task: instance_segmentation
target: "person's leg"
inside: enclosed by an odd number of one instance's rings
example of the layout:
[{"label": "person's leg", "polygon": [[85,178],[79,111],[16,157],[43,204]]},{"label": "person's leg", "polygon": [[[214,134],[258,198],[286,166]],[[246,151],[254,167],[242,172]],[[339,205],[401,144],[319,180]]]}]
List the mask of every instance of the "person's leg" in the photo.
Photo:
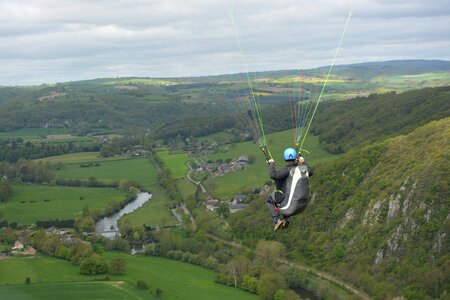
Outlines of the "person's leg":
[{"label": "person's leg", "polygon": [[270,195],[266,200],[266,204],[273,220],[275,224],[276,223],[277,223],[280,217],[278,211],[275,209],[277,208],[275,203],[272,197]]}]

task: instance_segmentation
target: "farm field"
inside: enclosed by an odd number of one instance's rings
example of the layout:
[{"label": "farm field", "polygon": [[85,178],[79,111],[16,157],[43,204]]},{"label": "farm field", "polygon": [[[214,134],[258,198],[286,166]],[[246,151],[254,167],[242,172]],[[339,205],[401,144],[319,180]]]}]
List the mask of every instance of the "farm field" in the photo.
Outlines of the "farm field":
[{"label": "farm field", "polygon": [[146,203],[139,209],[122,217],[119,222],[128,221],[132,225],[140,225],[145,224],[145,225],[154,227],[157,225],[174,224],[178,222],[171,212],[167,207],[169,200],[165,192],[155,185],[151,190],[152,196],[151,200]]},{"label": "farm field", "polygon": [[107,207],[109,202],[121,202],[126,198],[127,193],[116,189],[106,188],[92,188],[70,187],[35,185],[13,185],[13,195],[5,203],[0,206],[4,212],[2,219],[6,219],[11,222],[15,221],[21,224],[30,224],[39,220],[43,220],[60,219],[58,220],[72,219],[82,212],[84,207],[95,208],[102,210]]},{"label": "farm field", "polygon": [[163,161],[165,165],[172,173],[173,178],[176,179],[184,178],[188,170],[188,168],[185,163],[187,161],[191,158],[190,157],[187,153],[183,153],[169,154],[169,151],[158,151],[157,154],[159,158]]},{"label": "farm field", "polygon": [[176,182],[179,192],[182,194],[183,198],[187,198],[187,197],[195,195],[195,194],[197,187],[191,182],[186,179],[182,180],[179,180]]},{"label": "farm field", "polygon": [[[106,251],[105,256],[108,261],[115,257],[124,257],[126,261],[126,275],[109,276],[113,282],[103,282],[97,287],[112,296],[108,298],[94,298],[98,299],[123,299],[124,295],[129,295],[129,299],[151,299],[149,292],[136,290],[135,285],[137,280],[144,280],[149,286],[150,291],[160,287],[165,299],[236,299],[257,299],[256,295],[215,283],[215,272],[187,263],[156,257],[133,255]],[[39,290],[45,295],[45,289],[39,289],[39,283],[45,283],[46,287],[50,283],[59,283],[48,290],[48,298],[37,298],[41,299],[62,299],[61,295],[67,295],[68,299],[74,297],[74,293],[69,293],[81,284],[86,284],[86,289],[94,289],[96,283],[91,280],[102,278],[106,275],[88,276],[79,274],[79,267],[74,265],[67,261],[49,257],[40,257],[29,259],[15,258],[0,260],[0,291],[1,295],[15,293],[13,288],[4,285],[23,285],[15,290],[21,292],[28,287]],[[27,286],[23,284],[26,277],[30,277],[32,283],[38,283]],[[124,285],[117,284],[113,281],[125,281]],[[116,291],[117,286],[121,286],[122,294]],[[107,286],[111,284],[118,285],[113,288]]]},{"label": "farm field", "polygon": [[97,162],[98,166],[93,165],[88,167],[83,167],[75,163],[63,165],[62,169],[55,171],[57,178],[88,180],[89,177],[93,176],[98,180],[104,182],[112,182],[124,179],[138,182],[145,188],[149,188],[157,182],[157,174],[156,170],[149,160],[144,158],[113,160]]},{"label": "farm field", "polygon": [[[227,152],[211,155],[206,158],[214,161],[218,159],[226,159],[228,158],[235,159],[242,155],[254,154],[256,160],[246,168],[240,171],[226,174],[220,177],[211,178],[206,181],[207,189],[216,197],[223,199],[231,198],[235,194],[239,194],[245,191],[262,187],[266,181],[270,181],[264,156],[255,144],[251,142],[238,143]],[[284,166],[283,151],[290,143],[286,142],[292,140],[292,130],[288,130],[269,135],[267,136],[268,146],[276,162],[278,168]],[[338,158],[340,156],[330,154],[320,147],[318,137],[312,136],[308,136],[304,146],[312,154],[303,154],[308,163],[313,167],[318,164]]]},{"label": "farm field", "polygon": [[25,140],[31,140],[40,138],[41,136],[52,135],[57,135],[70,134],[71,130],[70,128],[22,128],[24,129],[20,129],[8,132],[0,132],[0,139],[9,138],[21,138]]},{"label": "farm field", "polygon": [[[169,200],[164,192],[158,186],[158,177],[156,169],[148,159],[140,158],[125,158],[121,157],[105,158],[100,157],[98,152],[90,152],[86,153],[78,153],[61,156],[51,157],[43,160],[62,163],[63,169],[55,171],[57,177],[67,179],[78,179],[87,180],[91,176],[101,181],[109,182],[124,179],[140,182],[143,187],[152,194],[152,199],[138,210],[127,215],[121,218],[121,220],[129,220],[132,225],[138,225],[145,224],[149,226],[154,226],[164,224],[173,224],[178,222],[167,207]],[[79,167],[82,164],[93,163],[91,167]],[[98,163],[100,166],[93,166]]]},{"label": "farm field", "polygon": [[219,132],[217,133],[216,133],[199,137],[195,138],[199,141],[220,142],[227,140],[230,140],[234,138],[234,135],[226,132]]},{"label": "farm field", "polygon": [[410,89],[413,85],[414,88],[421,87],[432,87],[439,86],[448,85],[450,81],[450,73],[428,73],[413,75],[405,75],[385,76],[381,76],[371,79],[371,82],[375,82],[381,84],[386,88],[397,88]]},{"label": "farm field", "polygon": [[73,163],[99,162],[124,159],[124,157],[101,157],[99,152],[81,152],[79,153],[74,153],[55,156],[45,157],[47,158],[37,159],[36,161],[48,162],[53,164],[60,163],[68,164]]},{"label": "farm field", "polygon": [[39,284],[0,286],[0,293],[4,299],[27,300],[31,299],[40,300],[79,299],[88,300],[107,299],[157,299],[151,295],[149,291],[142,291],[131,287],[127,284],[122,282],[64,282],[62,283],[45,283]]},{"label": "farm field", "polygon": [[108,259],[119,256],[126,258],[127,268],[127,274],[124,276],[114,276],[112,279],[123,280],[133,285],[138,279],[145,279],[151,288],[159,288],[163,290],[163,296],[167,299],[221,299],[225,300],[230,299],[257,299],[256,295],[219,284],[214,282],[216,273],[198,266],[157,257],[134,256],[126,254],[115,254],[107,252],[105,256]]}]

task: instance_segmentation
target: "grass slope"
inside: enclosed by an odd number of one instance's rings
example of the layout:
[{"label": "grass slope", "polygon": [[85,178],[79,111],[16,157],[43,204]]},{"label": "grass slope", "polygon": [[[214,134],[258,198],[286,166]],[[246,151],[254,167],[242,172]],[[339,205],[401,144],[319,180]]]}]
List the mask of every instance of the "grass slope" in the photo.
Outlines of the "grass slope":
[{"label": "grass slope", "polygon": [[151,189],[152,196],[151,200],[146,203],[139,209],[131,213],[124,216],[120,219],[121,222],[127,220],[133,225],[139,225],[143,224],[154,227],[154,226],[159,225],[174,224],[178,222],[167,207],[169,199],[164,190],[161,189],[155,185]]},{"label": "grass slope", "polygon": [[101,181],[106,182],[111,182],[125,179],[139,182],[144,188],[151,188],[157,181],[157,173],[155,169],[148,159],[141,158],[139,159],[133,159],[117,160],[98,162],[99,166],[82,167],[78,164],[65,165],[62,169],[55,172],[58,178],[88,180],[88,178],[92,176]]},{"label": "grass slope", "polygon": [[172,173],[173,178],[176,179],[184,178],[188,170],[188,168],[185,163],[187,161],[190,159],[189,155],[185,153],[181,153],[171,154],[170,155],[168,151],[161,151],[157,152],[157,156],[158,155],[160,159],[162,159],[165,165]]},{"label": "grass slope", "polygon": [[2,219],[6,219],[10,222],[15,221],[22,224],[31,224],[38,220],[63,219],[73,219],[82,211],[85,206],[101,209],[105,208],[110,201],[119,202],[126,198],[126,193],[115,189],[105,188],[90,188],[68,187],[54,186],[32,185],[14,185],[12,195],[5,203],[0,206],[4,212]]},{"label": "grass slope", "polygon": [[148,291],[140,291],[129,286],[121,282],[87,282],[85,283],[73,282],[67,283],[54,283],[38,284],[22,285],[0,286],[0,292],[3,299],[27,300],[31,299],[38,300],[80,299],[87,300],[98,300],[102,299],[106,300],[113,299],[157,299],[152,297]]},{"label": "grass slope", "polygon": [[[151,298],[149,293],[142,297],[142,293],[134,288],[137,280],[145,280],[152,290],[162,288],[164,299],[225,299],[257,299],[256,295],[215,283],[215,272],[189,264],[157,257],[137,256],[109,252],[104,255],[109,260],[115,257],[124,257],[126,261],[126,275],[110,276],[113,281],[125,281],[122,291],[132,294],[127,299]],[[32,283],[48,283],[52,282],[59,283],[71,281],[77,281],[73,283],[59,284],[55,287],[48,290],[48,298],[65,295],[69,298],[77,297],[78,291],[74,291],[81,283],[105,276],[85,276],[79,274],[79,267],[73,265],[68,261],[47,257],[42,258],[26,259],[16,258],[0,260],[0,285],[23,284],[26,277],[30,277]],[[106,289],[106,285],[112,283],[103,283],[97,287],[112,296],[108,299],[123,299],[124,293],[116,293],[115,288]],[[14,293],[11,289],[4,286],[0,288],[0,293]],[[87,289],[94,289],[94,283],[85,283]],[[16,291],[20,292],[28,287],[24,285]],[[31,289],[38,289],[38,285],[31,285]],[[43,288],[42,293],[46,295]]]}]

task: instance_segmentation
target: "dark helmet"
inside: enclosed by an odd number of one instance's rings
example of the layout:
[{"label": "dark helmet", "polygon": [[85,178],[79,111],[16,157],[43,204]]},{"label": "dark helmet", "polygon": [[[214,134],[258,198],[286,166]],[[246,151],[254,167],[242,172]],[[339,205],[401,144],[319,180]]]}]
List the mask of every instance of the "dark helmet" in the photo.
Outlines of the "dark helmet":
[{"label": "dark helmet", "polygon": [[296,159],[297,155],[297,153],[295,149],[291,148],[287,148],[284,152],[284,159],[287,161],[291,161]]}]

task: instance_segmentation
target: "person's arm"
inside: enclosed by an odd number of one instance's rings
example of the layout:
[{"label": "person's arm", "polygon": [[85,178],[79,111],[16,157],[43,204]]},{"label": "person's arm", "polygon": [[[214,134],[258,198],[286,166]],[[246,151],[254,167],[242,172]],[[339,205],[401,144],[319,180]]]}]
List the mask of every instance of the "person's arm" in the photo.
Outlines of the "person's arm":
[{"label": "person's arm", "polygon": [[275,166],[275,162],[272,158],[270,161],[269,159],[269,177],[274,180],[281,180],[287,178],[289,175],[289,170],[286,168],[281,169],[283,170],[278,171],[277,172]]},{"label": "person's arm", "polygon": [[313,168],[312,168],[305,162],[304,164],[307,168],[309,176],[309,177],[313,176],[314,172]]},{"label": "person's arm", "polygon": [[314,173],[313,169],[307,164],[303,157],[299,157],[299,163],[301,163],[301,164],[306,166],[308,171],[309,176],[311,177]]}]

